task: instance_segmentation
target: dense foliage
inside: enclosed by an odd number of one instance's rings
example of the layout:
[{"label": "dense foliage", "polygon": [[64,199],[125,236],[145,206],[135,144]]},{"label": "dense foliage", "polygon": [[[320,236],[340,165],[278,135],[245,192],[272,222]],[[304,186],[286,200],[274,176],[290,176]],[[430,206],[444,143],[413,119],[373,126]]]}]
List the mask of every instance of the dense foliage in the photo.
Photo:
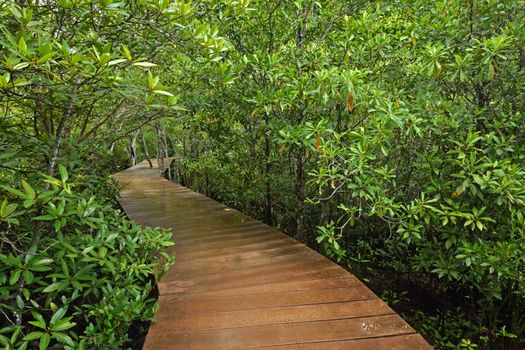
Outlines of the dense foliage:
[{"label": "dense foliage", "polygon": [[129,346],[129,326],[136,319],[150,319],[155,302],[150,298],[151,281],[172,262],[158,259],[170,239],[164,231],[138,228],[127,221],[113,202],[117,189],[108,175],[143,158],[177,156],[176,166],[168,171],[177,181],[223,201],[285,231],[367,278],[390,305],[405,306],[399,310],[439,349],[517,349],[525,338],[525,138],[523,134],[525,95],[525,4],[523,0],[353,1],[185,0],[70,0],[48,1],[0,1],[0,262],[0,341],[7,348],[60,346],[94,348]]},{"label": "dense foliage", "polygon": [[[57,343],[69,349],[121,349],[135,339],[129,333],[130,326],[140,320],[149,321],[155,308],[155,276],[159,276],[172,263],[172,258],[161,251],[170,244],[170,233],[137,226],[131,223],[108,200],[115,190],[114,182],[102,183],[103,177],[70,178],[67,169],[61,166],[59,179],[36,173],[26,176],[18,176],[16,172],[2,170],[0,184],[4,197],[0,210],[1,233],[0,276],[0,308],[3,318],[0,334],[0,343],[4,349],[24,349],[36,341],[40,350]],[[8,160],[3,157],[1,165],[5,166],[21,160],[16,158]],[[14,183],[21,183],[15,188],[10,186]],[[164,257],[162,264],[157,260]]]},{"label": "dense foliage", "polygon": [[177,112],[177,98],[167,90],[157,73],[161,71],[159,59],[169,49],[171,53],[185,51],[206,60],[213,59],[222,49],[222,42],[212,27],[200,19],[213,3],[205,2],[198,10],[185,2],[151,1],[95,1],[83,0],[33,1],[0,1],[0,347],[4,349],[128,349],[148,324],[155,308],[155,281],[174,260],[164,252],[172,243],[168,232],[135,226],[125,218],[114,201],[119,189],[109,175],[127,164],[127,137],[135,138],[143,127]]},{"label": "dense foliage", "polygon": [[290,2],[258,1],[251,4],[252,10],[233,20],[224,21],[218,13],[215,19],[220,32],[233,47],[224,54],[224,62],[206,67],[189,62],[180,84],[187,109],[178,122],[168,124],[178,157],[177,180],[218,198],[283,229],[303,241],[324,250],[332,259],[375,273],[375,280],[394,275],[396,284],[419,289],[431,310],[429,315],[409,314],[438,348],[515,348],[525,337],[524,251],[525,147],[523,132],[525,95],[525,9],[523,1],[436,1],[320,2],[306,0]]}]

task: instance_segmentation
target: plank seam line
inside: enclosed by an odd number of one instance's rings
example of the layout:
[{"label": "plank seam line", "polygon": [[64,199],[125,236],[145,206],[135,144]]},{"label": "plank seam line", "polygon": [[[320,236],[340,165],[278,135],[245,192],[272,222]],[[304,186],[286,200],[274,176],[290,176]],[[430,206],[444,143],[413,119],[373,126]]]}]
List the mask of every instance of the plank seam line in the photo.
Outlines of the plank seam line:
[{"label": "plank seam line", "polygon": [[[246,251],[241,253],[237,253],[227,252],[227,254],[211,256],[207,258],[206,259],[206,260],[211,260],[221,258],[221,259],[230,256],[238,256],[247,255],[255,253],[257,253],[262,257],[267,257],[264,255],[271,252],[276,253],[278,253],[284,249],[284,250],[293,248],[297,248],[303,250],[304,250],[298,243],[297,245],[287,247],[287,246],[283,245],[279,246],[275,246],[264,249],[252,250]],[[205,259],[201,259],[201,260],[205,260]],[[185,256],[184,259],[186,259]]]},{"label": "plank seam line", "polygon": [[248,348],[259,349],[273,348],[287,346],[301,345],[306,344],[304,345],[319,344],[325,344],[348,341],[355,341],[371,339],[377,339],[401,337],[413,336],[414,335],[421,336],[415,331],[411,333],[392,334],[370,337],[348,338],[340,339],[316,341],[297,343],[288,343],[272,345],[264,346],[250,346],[241,348],[231,349],[229,350],[239,350]]},{"label": "plank seam line", "polygon": [[[269,323],[253,325],[234,327],[213,328],[199,329],[194,331],[186,329],[181,330],[181,332],[174,331],[172,334],[194,334],[209,333],[228,330],[242,329],[246,329],[262,327],[278,326],[289,325],[300,325],[314,323],[335,321],[352,320],[365,319],[381,317],[388,316],[398,316],[402,321],[402,318],[394,312],[380,314],[367,316],[346,317],[342,317],[329,319],[322,319],[305,321],[289,322]],[[415,332],[410,325],[407,329],[411,330],[411,332]],[[397,333],[400,334],[406,334],[404,333]]]},{"label": "plank seam line", "polygon": [[[255,228],[259,229],[260,223],[255,224],[249,223],[243,223],[241,224],[233,224],[228,228],[212,228],[208,231],[202,231],[210,234],[214,233],[236,231],[234,230],[245,229],[246,231],[250,231],[250,228]],[[191,226],[183,227],[185,226],[177,226],[177,233],[182,234],[190,234],[192,229]],[[262,226],[260,230],[272,231],[276,229],[270,227]]]},{"label": "plank seam line", "polygon": [[[185,240],[201,240],[205,238],[210,238],[215,237],[219,238],[228,235],[245,235],[248,233],[252,233],[257,234],[259,233],[276,234],[270,230],[264,229],[259,229],[253,230],[249,229],[243,230],[239,228],[234,228],[236,229],[228,230],[227,229],[210,231],[200,230],[199,233],[189,232],[185,233],[185,235],[193,238],[188,238]],[[183,234],[182,232],[172,228],[175,232],[174,233],[180,241],[181,237]],[[183,241],[186,239],[182,239]]]},{"label": "plank seam line", "polygon": [[[345,287],[335,287],[315,289],[301,290],[288,291],[272,292],[262,292],[254,293],[243,295],[235,295],[240,297],[256,295],[264,295],[287,294],[294,294],[297,292],[307,292],[339,290],[356,289],[369,289],[365,286],[361,284],[355,284],[357,285],[352,285]],[[194,293],[186,293],[180,295],[185,298],[178,299],[178,301],[218,301],[221,299],[231,299],[231,296],[218,295],[214,297],[210,298],[194,299],[195,300],[189,299],[187,297]],[[177,293],[164,294],[167,295],[172,295]]]},{"label": "plank seam line", "polygon": [[[192,293],[186,292],[185,293],[177,292],[159,293],[160,296],[177,294],[184,295],[200,295],[214,293],[223,293],[229,290],[218,290],[216,291],[212,291],[190,292]],[[320,290],[337,289],[341,287],[336,288],[332,288],[312,289],[311,288],[305,289],[301,289],[289,290],[285,291],[271,292],[276,294],[285,293],[305,291],[315,291]],[[228,295],[228,297],[243,296],[255,295],[260,294],[269,294],[263,292],[261,293],[256,293],[240,294]],[[321,281],[332,280],[332,278],[326,278],[322,279],[318,279],[308,280],[308,282],[315,281]],[[347,287],[354,287],[362,285],[357,279],[354,281],[358,283],[348,285]],[[344,276],[342,277],[336,277],[339,278],[348,278]],[[349,277],[348,280],[353,280]],[[243,286],[238,288],[244,288]]]},{"label": "plank seam line", "polygon": [[299,304],[279,305],[263,307],[253,308],[246,308],[227,311],[226,310],[222,311],[206,312],[186,313],[182,314],[190,316],[195,315],[211,315],[229,313],[234,313],[246,311],[253,311],[273,309],[283,309],[299,307],[306,306],[315,306],[337,304],[347,304],[375,300],[381,300],[377,297],[373,297],[369,298],[359,299],[345,300],[324,302],[320,302],[305,304],[303,303]]},{"label": "plank seam line", "polygon": [[[266,237],[262,236],[255,239],[251,238],[248,238],[239,242],[232,242],[233,246],[223,246],[213,247],[212,244],[217,242],[209,243],[211,245],[201,244],[197,243],[192,246],[196,246],[201,248],[194,251],[196,252],[205,252],[211,250],[219,249],[232,250],[233,252],[233,248],[237,248],[245,246],[265,244],[272,244],[275,242],[283,242],[279,237]],[[185,248],[184,243],[182,243],[182,247],[180,244],[177,246],[188,249],[193,247],[187,245]],[[227,242],[227,240],[221,241],[223,242],[218,242],[223,244]]]},{"label": "plank seam line", "polygon": [[[258,265],[240,267],[235,269],[218,272],[211,271],[207,274],[205,270],[202,274],[197,274],[190,276],[192,277],[186,276],[177,270],[169,276],[172,277],[176,277],[180,278],[179,281],[189,278],[197,279],[201,279],[214,277],[218,278],[225,277],[232,275],[239,275],[235,277],[240,277],[243,275],[253,274],[257,269],[262,274],[281,272],[287,268],[291,269],[303,266],[307,264],[312,265],[312,271],[319,271],[326,270],[330,268],[324,261],[305,261],[301,262],[294,259],[296,261],[282,261],[272,262],[269,258],[269,263],[265,263]],[[190,275],[186,271],[185,274]],[[280,268],[282,266],[282,271]],[[320,265],[322,266],[315,266]]]}]

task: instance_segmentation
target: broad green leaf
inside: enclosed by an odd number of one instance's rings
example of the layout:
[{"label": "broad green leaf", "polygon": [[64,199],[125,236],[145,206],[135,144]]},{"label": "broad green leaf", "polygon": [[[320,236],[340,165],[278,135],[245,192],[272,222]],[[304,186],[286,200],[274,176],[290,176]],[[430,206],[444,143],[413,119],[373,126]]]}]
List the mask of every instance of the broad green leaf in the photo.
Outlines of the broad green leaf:
[{"label": "broad green leaf", "polygon": [[53,324],[62,319],[63,318],[67,311],[67,309],[65,308],[58,308],[60,309],[56,310],[52,317],[50,321],[51,324]]},{"label": "broad green leaf", "polygon": [[39,350],[45,350],[47,349],[50,342],[51,338],[50,334],[46,333],[45,334],[44,333],[40,339],[39,346]]},{"label": "broad green leaf", "polygon": [[153,90],[152,92],[156,94],[164,95],[167,96],[171,97],[175,97],[174,95],[167,91],[161,90]]},{"label": "broad green leaf", "polygon": [[54,292],[55,291],[62,287],[62,283],[60,282],[55,282],[49,285],[45,288],[44,288],[43,292],[46,293]]},{"label": "broad green leaf", "polygon": [[61,177],[62,182],[65,183],[69,179],[69,175],[67,170],[63,165],[59,165],[59,170]]},{"label": "broad green leaf", "polygon": [[32,199],[34,199],[36,196],[34,189],[24,180],[22,180],[22,185],[27,196],[27,198]]},{"label": "broad green leaf", "polygon": [[128,62],[127,61],[126,59],[114,59],[116,60],[112,60],[107,63],[108,66],[111,66],[119,64],[124,62]]},{"label": "broad green leaf", "polygon": [[157,66],[156,64],[148,62],[140,61],[142,62],[136,62],[131,65],[136,66],[137,66],[149,68]]},{"label": "broad green leaf", "polygon": [[132,60],[132,56],[130,51],[126,45],[122,45],[122,50],[127,60],[130,61]]},{"label": "broad green leaf", "polygon": [[51,331],[52,336],[60,342],[60,343],[69,345],[70,346],[74,346],[74,343],[72,339],[66,334],[62,332],[57,331],[53,331],[52,333]]},{"label": "broad green leaf", "polygon": [[21,54],[24,55],[27,51],[27,46],[26,42],[23,37],[21,37],[18,44],[18,48]]},{"label": "broad green leaf", "polygon": [[39,331],[35,331],[37,332],[32,332],[27,335],[23,338],[26,341],[33,341],[41,338],[44,333]]}]

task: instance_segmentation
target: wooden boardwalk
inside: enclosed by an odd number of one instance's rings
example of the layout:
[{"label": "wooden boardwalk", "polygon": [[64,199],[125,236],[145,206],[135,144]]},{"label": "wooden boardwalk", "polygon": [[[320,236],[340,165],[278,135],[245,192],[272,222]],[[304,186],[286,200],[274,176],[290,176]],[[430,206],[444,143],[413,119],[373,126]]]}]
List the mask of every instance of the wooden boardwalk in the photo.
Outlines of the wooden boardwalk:
[{"label": "wooden boardwalk", "polygon": [[209,350],[248,349],[291,350],[424,350],[432,348],[413,329],[354,276],[341,267],[288,236],[231,208],[160,177],[157,168],[151,168],[144,162],[115,176],[126,185],[119,201],[131,219],[145,226],[173,228],[176,254],[176,263],[159,284],[160,307],[156,314],[156,322],[150,329],[144,347],[149,350]]}]

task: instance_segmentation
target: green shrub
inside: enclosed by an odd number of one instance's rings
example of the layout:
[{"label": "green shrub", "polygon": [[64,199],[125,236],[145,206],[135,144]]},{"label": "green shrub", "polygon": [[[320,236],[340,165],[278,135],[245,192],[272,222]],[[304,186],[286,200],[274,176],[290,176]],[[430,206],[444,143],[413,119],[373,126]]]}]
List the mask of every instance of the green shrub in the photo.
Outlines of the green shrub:
[{"label": "green shrub", "polygon": [[[154,292],[155,280],[169,267],[174,258],[163,251],[172,244],[169,232],[157,229],[142,228],[132,223],[107,198],[94,196],[95,183],[106,183],[109,189],[113,186],[103,178],[70,178],[65,168],[60,165],[60,179],[38,174],[3,173],[0,177],[0,312],[0,343],[4,349],[25,349],[37,344],[41,350],[59,342],[66,349],[122,349],[129,341],[128,330],[133,322],[151,320],[156,304]],[[15,187],[8,185],[16,182],[20,185]]]}]

